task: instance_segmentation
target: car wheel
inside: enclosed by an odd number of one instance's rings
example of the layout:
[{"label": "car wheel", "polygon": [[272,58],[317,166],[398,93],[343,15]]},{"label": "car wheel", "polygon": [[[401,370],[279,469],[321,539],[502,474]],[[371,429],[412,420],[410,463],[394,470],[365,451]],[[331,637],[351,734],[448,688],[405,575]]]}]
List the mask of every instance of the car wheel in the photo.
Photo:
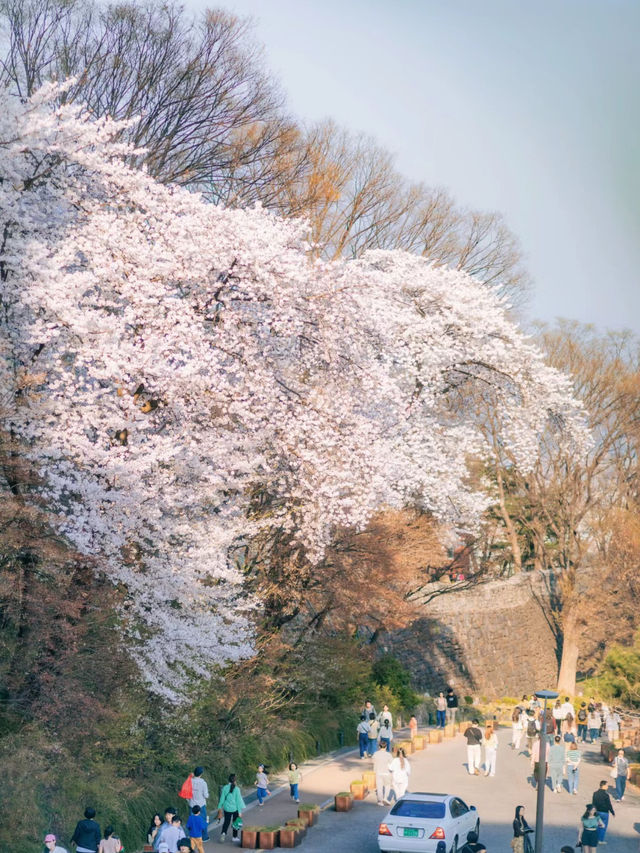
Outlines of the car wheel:
[{"label": "car wheel", "polygon": [[454,839],[450,853],[457,853],[458,847],[458,837],[456,836],[455,835]]},{"label": "car wheel", "polygon": [[478,818],[475,825],[475,831],[478,836],[479,836],[480,830],[480,819]]}]

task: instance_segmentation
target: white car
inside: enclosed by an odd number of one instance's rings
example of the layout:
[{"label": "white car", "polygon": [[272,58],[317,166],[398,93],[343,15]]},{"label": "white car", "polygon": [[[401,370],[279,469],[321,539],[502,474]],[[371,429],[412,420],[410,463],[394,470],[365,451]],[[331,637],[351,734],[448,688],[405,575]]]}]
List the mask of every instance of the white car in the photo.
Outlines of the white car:
[{"label": "white car", "polygon": [[435,853],[439,842],[444,842],[446,852],[454,853],[466,843],[468,831],[479,833],[480,819],[474,806],[469,806],[460,798],[452,795],[420,792],[407,794],[396,802],[379,826],[378,835],[379,850],[386,853],[410,851],[414,853]]}]

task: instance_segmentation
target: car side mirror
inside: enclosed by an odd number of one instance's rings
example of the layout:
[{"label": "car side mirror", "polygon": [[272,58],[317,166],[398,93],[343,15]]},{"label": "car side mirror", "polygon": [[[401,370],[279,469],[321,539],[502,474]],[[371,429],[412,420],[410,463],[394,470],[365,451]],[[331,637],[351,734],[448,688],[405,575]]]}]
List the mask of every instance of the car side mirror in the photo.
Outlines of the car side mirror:
[{"label": "car side mirror", "polygon": [[470,810],[476,811],[476,807],[472,805],[470,806]]}]

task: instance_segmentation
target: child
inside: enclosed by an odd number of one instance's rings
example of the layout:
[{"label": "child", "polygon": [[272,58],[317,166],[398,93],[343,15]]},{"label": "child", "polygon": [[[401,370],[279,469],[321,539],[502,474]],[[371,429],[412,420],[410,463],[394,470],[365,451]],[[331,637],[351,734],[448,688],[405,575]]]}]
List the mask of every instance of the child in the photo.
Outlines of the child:
[{"label": "child", "polygon": [[187,821],[187,829],[191,842],[191,847],[193,851],[198,851],[198,853],[204,853],[203,842],[203,836],[206,828],[204,819],[201,813],[201,807],[195,804]]},{"label": "child", "polygon": [[391,752],[391,748],[392,732],[391,726],[389,718],[385,717],[382,721],[379,731],[379,740],[380,744],[385,743],[388,751]]},{"label": "child", "polygon": [[262,764],[258,766],[258,770],[256,775],[257,797],[259,806],[262,806],[265,799],[271,793],[268,789],[268,777],[265,771],[265,766]]},{"label": "child", "polygon": [[410,736],[413,739],[417,735],[418,729],[418,723],[415,715],[412,715],[409,722]]},{"label": "child", "polygon": [[297,803],[299,803],[299,784],[302,779],[302,774],[295,762],[291,762],[289,765],[288,779],[290,786],[290,797]]}]

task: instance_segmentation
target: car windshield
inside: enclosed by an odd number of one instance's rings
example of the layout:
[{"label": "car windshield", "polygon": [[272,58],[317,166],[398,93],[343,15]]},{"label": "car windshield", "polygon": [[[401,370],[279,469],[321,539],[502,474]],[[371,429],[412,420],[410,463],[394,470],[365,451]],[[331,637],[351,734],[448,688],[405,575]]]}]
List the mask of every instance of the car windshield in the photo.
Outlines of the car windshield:
[{"label": "car windshield", "polygon": [[390,813],[394,816],[429,819],[442,819],[445,815],[445,805],[443,802],[431,801],[420,801],[407,799],[403,799],[396,803]]}]

